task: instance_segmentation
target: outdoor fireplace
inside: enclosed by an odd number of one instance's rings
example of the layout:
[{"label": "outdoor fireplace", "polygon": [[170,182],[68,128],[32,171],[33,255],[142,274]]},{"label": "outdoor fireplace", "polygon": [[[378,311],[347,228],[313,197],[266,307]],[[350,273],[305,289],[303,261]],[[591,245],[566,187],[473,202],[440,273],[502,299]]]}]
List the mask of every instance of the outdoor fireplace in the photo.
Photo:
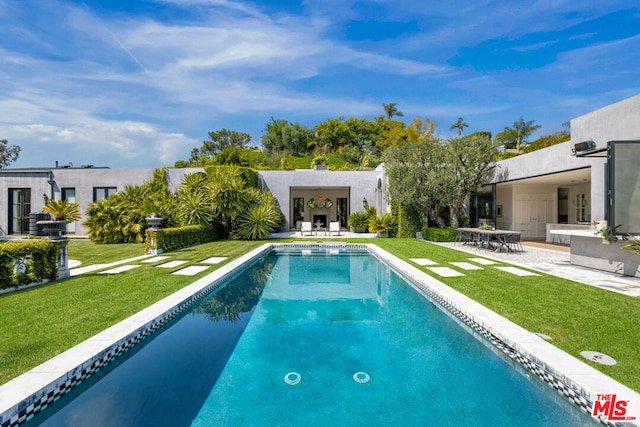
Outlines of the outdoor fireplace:
[{"label": "outdoor fireplace", "polygon": [[325,214],[314,214],[313,217],[313,223],[314,225],[319,222],[321,223],[321,227],[326,227],[327,225],[327,215]]}]

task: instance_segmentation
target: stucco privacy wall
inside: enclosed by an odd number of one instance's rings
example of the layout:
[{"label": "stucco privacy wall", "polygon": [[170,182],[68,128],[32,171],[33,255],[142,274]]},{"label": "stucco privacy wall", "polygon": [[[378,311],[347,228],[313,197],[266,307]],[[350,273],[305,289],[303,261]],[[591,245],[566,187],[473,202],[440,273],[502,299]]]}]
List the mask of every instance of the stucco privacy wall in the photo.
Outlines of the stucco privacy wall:
[{"label": "stucco privacy wall", "polygon": [[[367,199],[368,204],[377,208],[380,214],[387,212],[387,204],[383,195],[386,190],[386,180],[383,166],[373,171],[338,171],[316,170],[274,171],[259,171],[264,186],[269,189],[279,202],[281,211],[287,218],[285,229],[289,229],[296,224],[289,224],[291,208],[290,187],[296,187],[325,188],[336,187],[350,188],[349,205],[349,213],[363,210],[363,198]],[[382,188],[378,190],[378,179],[382,180]]]},{"label": "stucco privacy wall", "polygon": [[593,158],[583,157],[579,158],[572,154],[572,150],[577,142],[573,137],[570,141],[501,161],[497,164],[496,175],[493,182],[498,183],[507,182],[590,167],[591,171],[591,218],[604,218],[604,185],[605,181],[604,170],[605,158]]},{"label": "stucco privacy wall", "polygon": [[586,114],[571,120],[571,133],[573,144],[591,139],[596,143],[597,148],[606,148],[608,141],[621,140],[640,140],[640,94],[632,97]]}]

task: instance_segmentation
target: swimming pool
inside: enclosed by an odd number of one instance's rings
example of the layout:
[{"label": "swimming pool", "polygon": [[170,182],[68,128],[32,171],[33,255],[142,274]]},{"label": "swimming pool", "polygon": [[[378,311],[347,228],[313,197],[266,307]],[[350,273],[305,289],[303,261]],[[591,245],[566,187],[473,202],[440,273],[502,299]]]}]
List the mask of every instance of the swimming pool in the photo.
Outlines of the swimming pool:
[{"label": "swimming pool", "polygon": [[280,250],[268,255],[209,297],[128,351],[126,360],[117,361],[33,420],[32,424],[67,425],[326,425],[328,420],[337,425],[512,425],[584,425],[594,421],[508,358],[502,357],[495,347],[431,302],[385,264],[365,251],[332,250]]}]

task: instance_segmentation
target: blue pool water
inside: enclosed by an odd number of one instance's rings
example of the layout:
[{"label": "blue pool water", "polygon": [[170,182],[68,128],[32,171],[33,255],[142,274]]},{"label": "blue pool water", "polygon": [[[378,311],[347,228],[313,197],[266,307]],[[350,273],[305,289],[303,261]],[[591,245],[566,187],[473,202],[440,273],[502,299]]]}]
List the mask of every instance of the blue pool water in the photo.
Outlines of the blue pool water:
[{"label": "blue pool water", "polygon": [[106,371],[53,407],[51,412],[34,419],[34,424],[74,426],[171,426],[190,425],[197,426],[458,425],[581,426],[595,422],[586,414],[580,412],[545,385],[508,361],[422,296],[384,264],[367,253],[308,253],[284,251],[267,256],[189,312],[135,348],[127,359]]}]

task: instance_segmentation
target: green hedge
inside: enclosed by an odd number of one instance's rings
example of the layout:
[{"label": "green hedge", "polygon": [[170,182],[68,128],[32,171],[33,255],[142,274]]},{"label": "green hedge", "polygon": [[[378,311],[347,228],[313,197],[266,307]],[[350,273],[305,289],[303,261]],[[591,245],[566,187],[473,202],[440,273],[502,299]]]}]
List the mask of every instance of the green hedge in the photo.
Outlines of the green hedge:
[{"label": "green hedge", "polygon": [[416,232],[420,231],[424,221],[423,215],[418,210],[411,206],[407,205],[402,205],[399,203],[392,201],[391,206],[392,213],[396,219],[397,228],[396,230],[395,237],[402,238],[415,238]]},{"label": "green hedge", "polygon": [[422,234],[424,239],[429,241],[442,242],[451,242],[455,241],[457,228],[452,227],[448,227],[445,229],[434,227],[424,227],[422,230]]},{"label": "green hedge", "polygon": [[188,226],[162,229],[158,230],[146,230],[145,249],[147,253],[151,250],[156,250],[160,249],[164,252],[207,242],[215,240],[219,238],[219,231],[200,225],[190,225]]},{"label": "green hedge", "polygon": [[[8,242],[0,244],[0,289],[4,289],[17,286],[40,282],[46,279],[53,280],[57,279],[57,261],[58,245],[63,243],[58,243],[47,240],[28,240],[30,241]],[[17,272],[16,265],[24,265],[24,272]]]}]

